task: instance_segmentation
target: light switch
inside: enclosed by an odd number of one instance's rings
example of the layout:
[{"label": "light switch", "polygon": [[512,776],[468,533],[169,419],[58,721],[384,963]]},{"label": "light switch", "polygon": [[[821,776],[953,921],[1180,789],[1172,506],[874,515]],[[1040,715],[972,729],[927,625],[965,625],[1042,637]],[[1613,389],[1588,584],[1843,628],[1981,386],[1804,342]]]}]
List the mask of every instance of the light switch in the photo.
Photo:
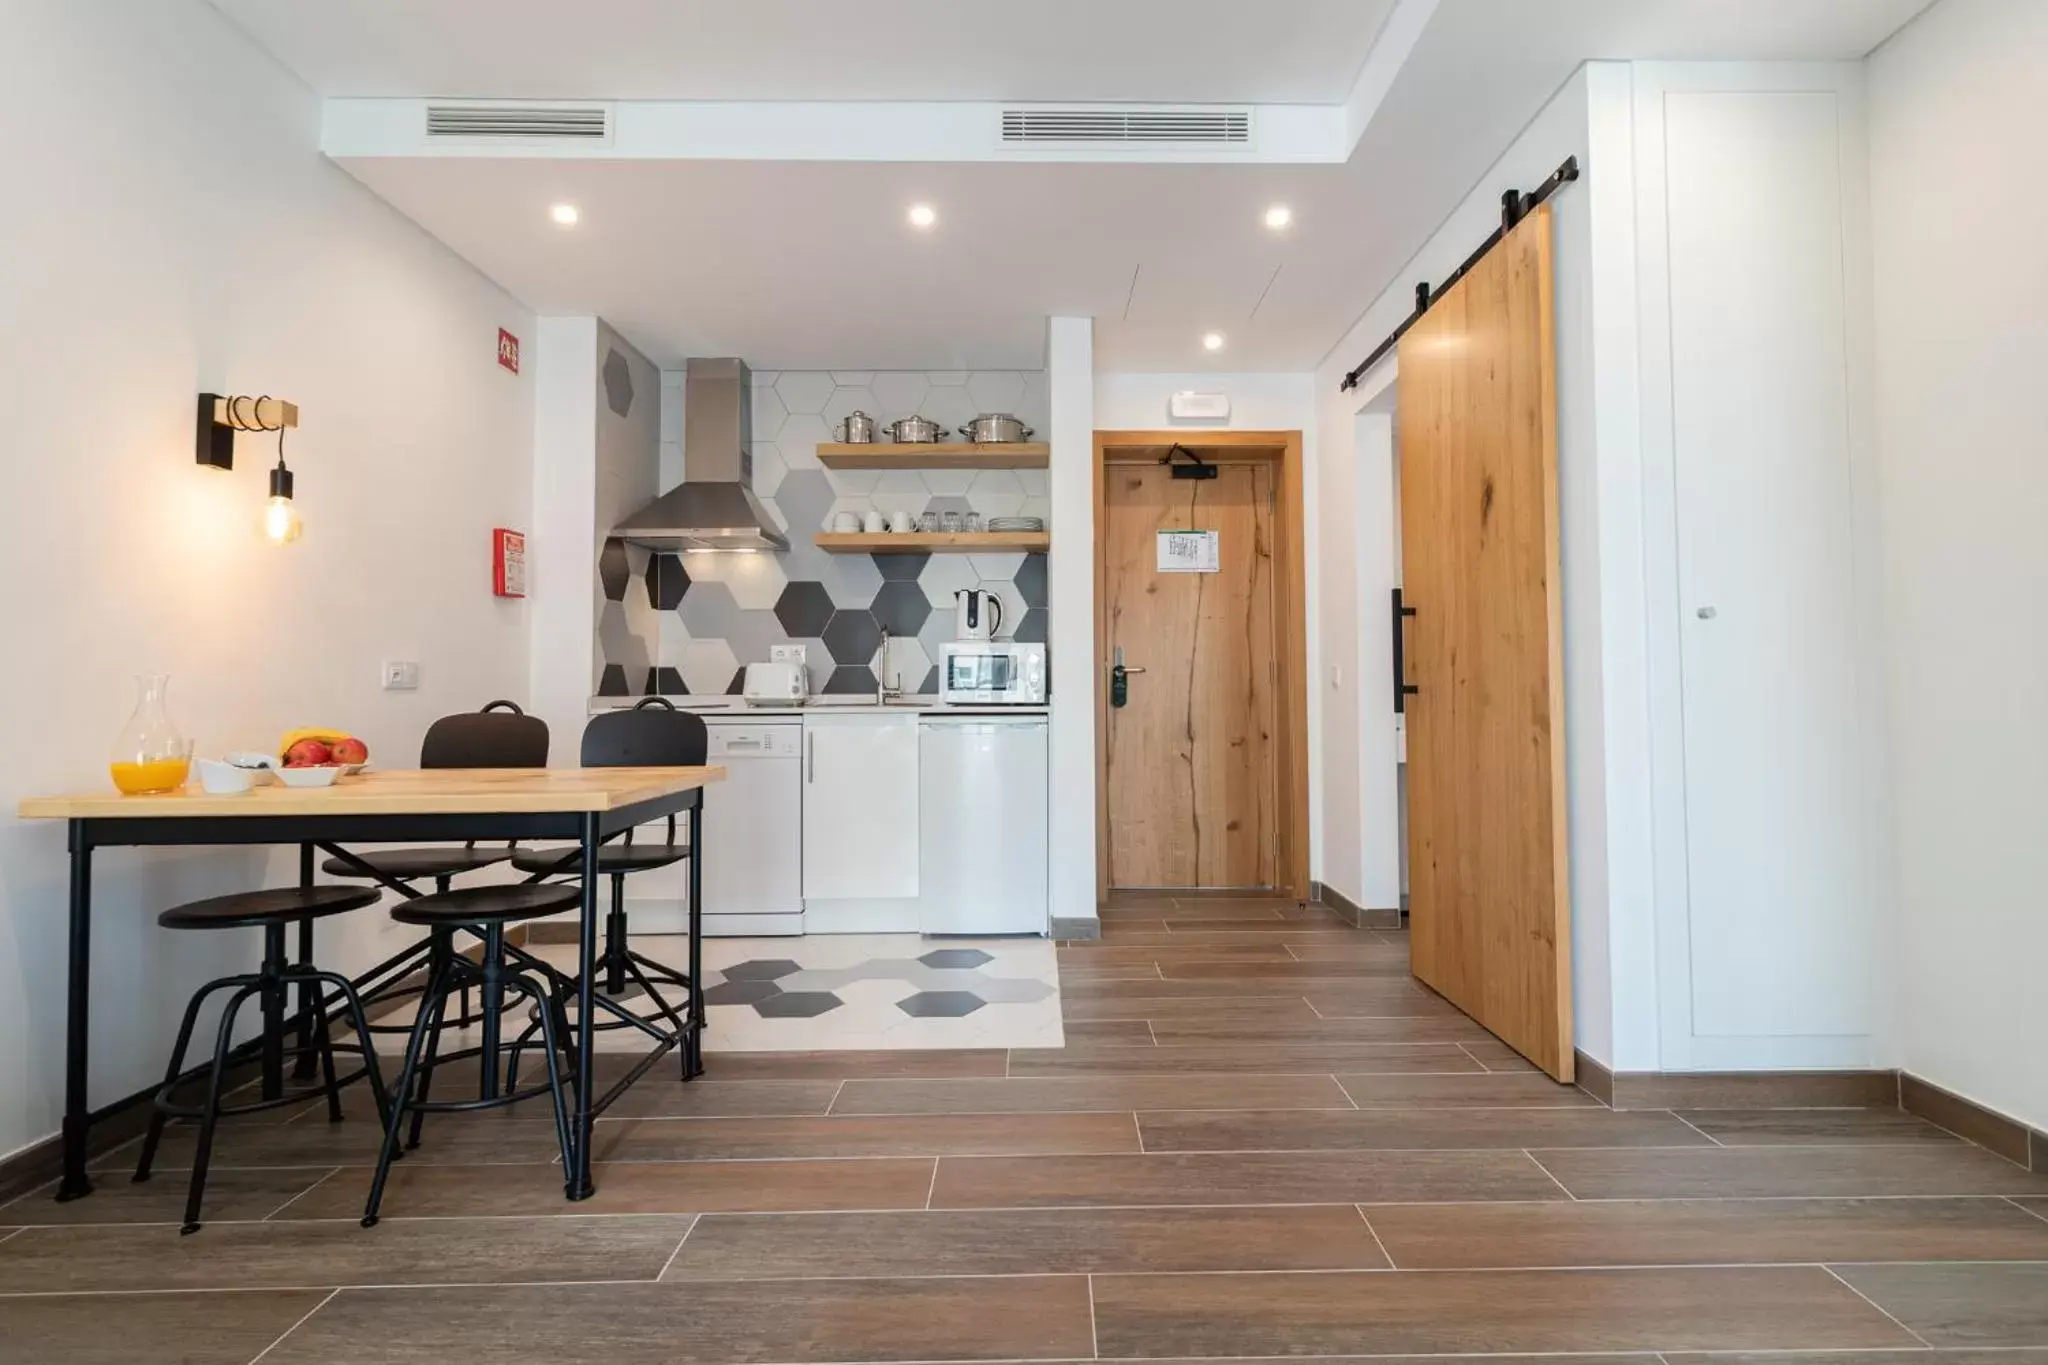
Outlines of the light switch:
[{"label": "light switch", "polygon": [[1340,665],[1332,664],[1329,668],[1329,685],[1334,689],[1342,689],[1342,671]]},{"label": "light switch", "polygon": [[416,661],[386,661],[382,666],[382,690],[417,690],[419,686],[420,666]]}]

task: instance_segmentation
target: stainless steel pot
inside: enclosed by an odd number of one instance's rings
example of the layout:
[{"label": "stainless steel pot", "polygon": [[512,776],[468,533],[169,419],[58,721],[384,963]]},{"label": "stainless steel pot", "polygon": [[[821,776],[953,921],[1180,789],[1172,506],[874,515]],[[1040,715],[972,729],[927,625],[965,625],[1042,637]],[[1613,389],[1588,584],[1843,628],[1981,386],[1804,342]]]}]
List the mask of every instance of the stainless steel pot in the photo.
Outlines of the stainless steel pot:
[{"label": "stainless steel pot", "polygon": [[945,428],[933,420],[920,416],[909,416],[888,424],[881,429],[892,443],[939,443],[945,435]]},{"label": "stainless steel pot", "polygon": [[872,443],[876,440],[877,420],[860,410],[855,410],[840,421],[834,434],[837,441],[844,444]]},{"label": "stainless steel pot", "polygon": [[969,443],[1015,443],[1028,440],[1034,432],[1017,417],[1007,414],[981,414],[959,429],[959,434]]}]

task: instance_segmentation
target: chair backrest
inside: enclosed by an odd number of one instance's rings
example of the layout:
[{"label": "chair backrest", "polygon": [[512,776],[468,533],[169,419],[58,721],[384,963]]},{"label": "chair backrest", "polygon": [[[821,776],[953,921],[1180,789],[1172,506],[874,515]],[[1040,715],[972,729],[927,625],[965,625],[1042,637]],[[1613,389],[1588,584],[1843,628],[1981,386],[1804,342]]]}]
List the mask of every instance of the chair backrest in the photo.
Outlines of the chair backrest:
[{"label": "chair backrest", "polygon": [[510,701],[494,701],[478,712],[441,717],[430,726],[422,743],[420,763],[422,768],[538,768],[547,766],[550,733],[544,720],[525,714]]},{"label": "chair backrest", "polygon": [[662,698],[648,698],[631,709],[597,714],[587,724],[582,738],[581,762],[584,767],[699,766],[708,762],[708,731],[701,716],[679,711]]}]

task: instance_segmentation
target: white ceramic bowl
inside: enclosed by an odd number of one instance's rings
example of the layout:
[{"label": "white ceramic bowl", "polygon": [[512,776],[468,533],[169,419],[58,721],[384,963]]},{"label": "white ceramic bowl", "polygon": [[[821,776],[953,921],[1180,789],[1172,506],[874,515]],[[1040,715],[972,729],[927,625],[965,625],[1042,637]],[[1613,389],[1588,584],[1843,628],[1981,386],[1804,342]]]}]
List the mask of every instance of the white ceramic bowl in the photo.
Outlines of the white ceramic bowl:
[{"label": "white ceramic bowl", "polygon": [[238,767],[230,763],[212,759],[198,759],[195,764],[202,788],[207,794],[240,794],[250,791],[260,771]]},{"label": "white ceramic bowl", "polygon": [[340,766],[319,766],[315,767],[280,767],[274,770],[279,780],[288,787],[303,788],[318,788],[332,786],[344,772]]}]

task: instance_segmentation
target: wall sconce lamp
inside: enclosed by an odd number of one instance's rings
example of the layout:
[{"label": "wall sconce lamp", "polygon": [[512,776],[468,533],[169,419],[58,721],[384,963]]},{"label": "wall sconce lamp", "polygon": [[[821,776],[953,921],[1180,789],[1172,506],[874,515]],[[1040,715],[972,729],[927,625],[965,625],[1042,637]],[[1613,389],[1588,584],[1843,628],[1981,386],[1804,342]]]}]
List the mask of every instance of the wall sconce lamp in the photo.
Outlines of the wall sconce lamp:
[{"label": "wall sconce lamp", "polygon": [[284,433],[299,424],[299,410],[295,404],[268,396],[225,396],[201,392],[197,406],[197,462],[204,467],[227,471],[233,468],[234,434],[245,431],[278,432],[278,461],[269,474],[269,494],[262,511],[261,528],[266,538],[279,545],[298,539],[303,529],[293,502],[294,478],[283,457]]}]

